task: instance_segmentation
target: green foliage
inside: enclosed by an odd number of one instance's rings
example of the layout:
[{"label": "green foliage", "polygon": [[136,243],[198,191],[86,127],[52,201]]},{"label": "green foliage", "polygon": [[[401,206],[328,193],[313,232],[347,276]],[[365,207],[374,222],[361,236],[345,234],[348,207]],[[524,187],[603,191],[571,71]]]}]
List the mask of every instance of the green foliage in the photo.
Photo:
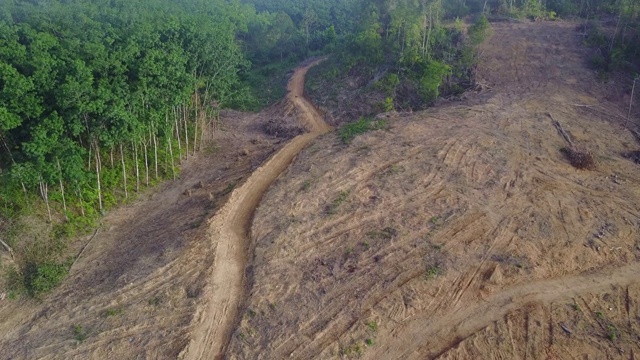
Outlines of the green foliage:
[{"label": "green foliage", "polygon": [[[350,194],[350,191],[341,191],[335,199],[328,205],[327,210],[327,214],[330,215],[334,215],[337,211],[338,208],[345,202],[346,202]],[[351,251],[347,250],[350,254],[353,250],[352,248]]]},{"label": "green foliage", "polygon": [[[95,224],[95,220],[110,207],[129,200],[131,192],[176,175],[180,156],[195,149],[203,125],[194,115],[204,115],[207,121],[215,116],[220,108],[247,101],[251,95],[241,81],[239,73],[247,71],[249,65],[237,36],[248,29],[247,23],[256,16],[254,9],[236,2],[187,0],[178,3],[167,0],[115,0],[107,2],[53,0],[5,2],[0,4],[0,156],[0,219],[18,218],[27,214],[49,218],[54,238],[63,238],[87,231]],[[65,272],[54,261],[56,248],[43,247],[48,256],[36,256],[32,262],[29,254],[18,254],[29,293],[36,295],[44,293],[61,280]],[[178,150],[178,135],[182,141],[180,154]],[[187,150],[185,136],[191,141]]]},{"label": "green foliage", "polygon": [[470,42],[473,46],[477,46],[484,42],[491,33],[491,28],[489,23],[487,19],[483,14],[468,28],[468,34]]},{"label": "green foliage", "polygon": [[29,294],[34,297],[39,297],[47,293],[57,286],[64,278],[67,274],[69,269],[69,264],[64,264],[47,262],[41,264],[31,263],[26,266],[25,276],[24,277],[25,287]]},{"label": "green foliage", "polygon": [[438,265],[432,265],[427,268],[425,275],[426,279],[433,279],[443,274],[444,273],[444,269]]},{"label": "green foliage", "polygon": [[377,322],[372,320],[366,324],[370,331],[377,332],[378,328],[378,326]]},{"label": "green foliage", "polygon": [[109,308],[105,310],[102,314],[102,316],[106,318],[118,316],[123,314],[124,313],[124,309],[121,307],[112,307],[114,308]]},{"label": "green foliage", "polygon": [[439,90],[445,77],[450,74],[451,70],[450,66],[437,61],[428,61],[424,64],[421,64],[423,69],[419,81],[419,92],[426,103],[431,103],[436,100],[439,95]]},{"label": "green foliage", "polygon": [[619,337],[618,331],[616,327],[610,324],[610,325],[607,326],[607,338],[611,341],[616,341]]},{"label": "green foliage", "polygon": [[376,88],[382,91],[389,97],[394,97],[396,93],[397,88],[400,84],[400,79],[396,73],[392,73],[385,76],[375,84]]},{"label": "green foliage", "polygon": [[[605,75],[614,71],[623,71],[629,73],[635,73],[640,72],[640,21],[634,20],[621,16],[619,20],[621,24],[617,24],[623,30],[615,32],[614,36],[610,36],[602,30],[597,21],[589,21],[582,24],[585,34],[584,43],[594,49],[594,51],[589,61],[592,68]],[[629,32],[628,29],[635,29]]]},{"label": "green foliage", "polygon": [[357,135],[365,133],[372,130],[377,130],[382,129],[386,127],[386,123],[383,121],[374,121],[368,118],[362,118],[357,121],[347,124],[343,126],[339,129],[339,135],[341,139],[344,144],[349,144]]},{"label": "green foliage", "polygon": [[390,97],[386,97],[382,105],[383,112],[389,112],[394,110],[394,102],[393,98],[389,96]]},{"label": "green foliage", "polygon": [[88,330],[81,326],[81,325],[76,324],[72,326],[72,332],[75,340],[79,342],[82,342],[87,339],[89,335]]}]

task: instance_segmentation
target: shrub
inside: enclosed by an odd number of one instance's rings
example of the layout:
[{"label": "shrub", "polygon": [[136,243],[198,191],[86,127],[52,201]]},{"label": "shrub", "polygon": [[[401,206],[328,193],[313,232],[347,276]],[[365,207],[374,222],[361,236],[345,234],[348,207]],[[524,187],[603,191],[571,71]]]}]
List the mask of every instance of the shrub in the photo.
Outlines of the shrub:
[{"label": "shrub", "polygon": [[27,265],[24,278],[25,287],[30,296],[37,297],[50,291],[60,283],[68,273],[69,267],[67,264],[51,263],[35,264],[37,263],[31,263]]},{"label": "shrub", "polygon": [[344,125],[339,131],[339,135],[341,139],[344,144],[349,144],[356,136],[360,134],[365,133],[371,130],[376,130],[384,128],[387,124],[383,121],[374,121],[368,118],[361,118],[355,122]]}]

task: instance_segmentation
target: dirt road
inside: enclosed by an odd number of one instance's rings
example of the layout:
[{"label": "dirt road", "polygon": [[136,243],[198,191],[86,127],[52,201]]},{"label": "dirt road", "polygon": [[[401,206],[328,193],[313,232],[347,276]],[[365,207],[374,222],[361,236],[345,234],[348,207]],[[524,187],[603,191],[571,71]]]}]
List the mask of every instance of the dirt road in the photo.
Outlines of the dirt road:
[{"label": "dirt road", "polygon": [[210,276],[210,282],[205,289],[204,298],[206,302],[203,308],[199,309],[196,317],[198,322],[192,334],[192,340],[183,353],[183,359],[209,359],[222,358],[238,315],[238,309],[242,304],[246,284],[245,271],[249,258],[250,238],[248,233],[253,214],[266,190],[289,165],[300,151],[316,137],[329,131],[330,127],[324,123],[322,116],[303,96],[304,78],[308,69],[317,64],[318,60],[296,70],[288,86],[288,100],[293,103],[301,120],[307,127],[309,132],[294,138],[252,174],[242,186],[234,191],[222,210],[211,221],[208,236],[215,245],[215,261]]}]

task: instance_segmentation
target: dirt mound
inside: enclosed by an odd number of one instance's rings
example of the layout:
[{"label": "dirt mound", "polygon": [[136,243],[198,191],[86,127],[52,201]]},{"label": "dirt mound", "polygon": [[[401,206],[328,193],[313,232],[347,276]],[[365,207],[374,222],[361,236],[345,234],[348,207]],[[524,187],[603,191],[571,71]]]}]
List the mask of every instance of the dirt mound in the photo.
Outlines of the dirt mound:
[{"label": "dirt mound", "polygon": [[[495,36],[485,45],[478,75],[490,90],[468,95],[468,100],[389,120],[390,129],[369,132],[345,146],[336,135],[323,136],[299,155],[285,175],[279,178],[261,201],[250,232],[256,247],[251,271],[254,280],[243,314],[226,354],[228,358],[300,359],[359,358],[369,359],[494,358],[612,358],[640,352],[637,340],[640,290],[638,279],[640,199],[640,169],[619,154],[635,150],[635,138],[618,123],[624,119],[620,98],[599,83],[583,61],[586,54],[572,23],[494,23]],[[590,172],[573,168],[559,150],[568,146],[548,114],[561,123],[576,149],[587,149],[599,164]]]}]

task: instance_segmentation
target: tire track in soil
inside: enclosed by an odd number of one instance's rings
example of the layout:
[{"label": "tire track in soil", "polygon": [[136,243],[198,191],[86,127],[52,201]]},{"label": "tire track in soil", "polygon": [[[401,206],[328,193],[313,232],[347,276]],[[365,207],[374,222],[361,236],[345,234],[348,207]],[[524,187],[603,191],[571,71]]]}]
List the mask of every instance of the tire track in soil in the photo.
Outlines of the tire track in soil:
[{"label": "tire track in soil", "polygon": [[208,237],[215,243],[215,259],[203,297],[206,301],[197,312],[190,342],[180,355],[181,359],[216,359],[223,358],[238,314],[238,309],[244,297],[245,283],[245,269],[249,260],[250,239],[248,233],[254,212],[265,192],[281,173],[286,170],[298,153],[317,137],[330,131],[331,127],[325,123],[321,114],[310,102],[303,97],[304,81],[307,70],[325,59],[318,59],[296,69],[288,85],[287,99],[296,108],[298,117],[310,131],[293,139],[252,174],[244,185],[234,191],[228,201],[216,216],[210,220]]},{"label": "tire track in soil", "polygon": [[[367,359],[434,359],[441,356],[465,340],[513,311],[523,308],[528,304],[537,303],[550,303],[588,292],[592,293],[609,288],[614,285],[627,286],[638,282],[637,275],[640,271],[640,264],[636,263],[612,270],[557,279],[546,280],[514,286],[473,305],[462,308],[456,308],[434,319],[425,320],[419,316],[402,325],[400,330],[395,333],[390,343],[384,344],[370,353],[366,354]],[[421,336],[422,341],[417,341],[409,334],[417,334]]]}]

